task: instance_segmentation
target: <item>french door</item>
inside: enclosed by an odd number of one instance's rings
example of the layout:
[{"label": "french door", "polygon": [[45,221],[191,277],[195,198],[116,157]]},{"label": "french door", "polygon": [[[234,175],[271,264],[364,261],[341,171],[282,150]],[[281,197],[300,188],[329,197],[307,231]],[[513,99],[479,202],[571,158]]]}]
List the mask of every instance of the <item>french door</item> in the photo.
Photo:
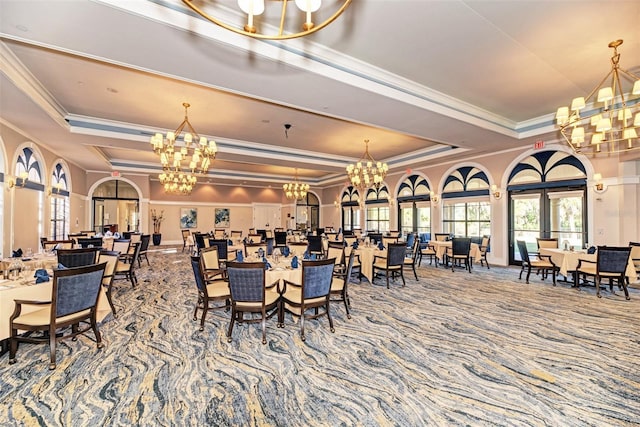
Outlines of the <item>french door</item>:
[{"label": "french door", "polygon": [[509,264],[518,264],[521,260],[517,249],[516,240],[524,240],[530,252],[537,252],[537,238],[557,238],[560,248],[567,248],[582,249],[587,241],[586,228],[587,221],[586,213],[585,187],[570,187],[531,189],[510,192],[509,239]]}]

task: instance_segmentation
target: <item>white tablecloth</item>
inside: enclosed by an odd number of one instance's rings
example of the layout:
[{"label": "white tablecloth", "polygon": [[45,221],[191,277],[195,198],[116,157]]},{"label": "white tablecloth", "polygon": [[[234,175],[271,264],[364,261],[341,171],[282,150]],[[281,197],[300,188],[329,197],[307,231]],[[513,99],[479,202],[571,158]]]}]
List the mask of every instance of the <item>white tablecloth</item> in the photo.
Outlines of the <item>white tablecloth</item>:
[{"label": "white tablecloth", "polygon": [[[436,258],[442,263],[444,259],[447,249],[452,247],[452,241],[433,241],[433,240],[429,242],[429,245],[434,247],[436,252]],[[478,262],[482,259],[482,255],[478,244],[474,243],[471,243],[470,252],[471,259]]]},{"label": "white tablecloth", "polygon": [[356,252],[360,259],[360,264],[361,274],[367,278],[371,284],[372,283],[373,275],[373,263],[376,256],[381,257],[386,257],[387,253],[386,249],[384,250],[380,250],[376,247],[372,246],[367,248],[362,245],[360,245]]},{"label": "white tablecloth", "polygon": [[[576,270],[579,260],[582,259],[595,262],[597,259],[597,254],[588,254],[584,251],[567,251],[557,248],[540,248],[540,255],[550,255],[553,263],[560,268],[560,274],[567,277]],[[631,283],[637,282],[637,274],[632,260],[630,259],[627,265],[627,268],[625,274]]]}]

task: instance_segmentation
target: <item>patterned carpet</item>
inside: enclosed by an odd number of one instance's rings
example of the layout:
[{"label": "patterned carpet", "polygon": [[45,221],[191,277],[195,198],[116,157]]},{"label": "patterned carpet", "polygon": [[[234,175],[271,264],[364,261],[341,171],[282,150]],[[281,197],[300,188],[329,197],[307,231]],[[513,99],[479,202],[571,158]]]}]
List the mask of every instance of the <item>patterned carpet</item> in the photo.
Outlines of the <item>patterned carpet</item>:
[{"label": "patterned carpet", "polygon": [[74,342],[65,339],[58,348],[58,368],[49,372],[47,346],[22,344],[16,365],[8,365],[8,353],[0,357],[0,420],[1,425],[92,426],[112,425],[171,426],[459,426],[499,425],[508,426],[623,426],[640,424],[640,290],[631,288],[631,301],[607,291],[598,299],[592,286],[576,290],[560,282],[556,288],[534,276],[529,285],[517,280],[518,269],[475,267],[472,274],[427,266],[419,269],[420,281],[408,274],[405,287],[351,283],[352,319],[347,319],[342,304],[333,307],[336,332],[331,334],[326,319],[306,322],[306,343],[300,340],[298,326],[287,316],[285,329],[278,329],[273,318],[267,325],[267,345],[262,345],[259,325],[236,325],[232,344],[224,337],[230,314],[223,311],[211,311],[203,333],[191,317],[197,293],[186,253],[150,254],[151,266],[139,270],[140,285],[133,290],[126,280],[117,282],[114,298],[119,318],[108,317],[100,326],[106,346],[98,351],[90,334]]}]

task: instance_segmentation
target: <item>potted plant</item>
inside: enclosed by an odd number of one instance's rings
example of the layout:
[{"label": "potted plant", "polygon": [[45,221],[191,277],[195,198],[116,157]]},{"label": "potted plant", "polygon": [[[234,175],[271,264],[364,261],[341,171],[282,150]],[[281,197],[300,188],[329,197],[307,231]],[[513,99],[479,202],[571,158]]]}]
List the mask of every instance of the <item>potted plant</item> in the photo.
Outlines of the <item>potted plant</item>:
[{"label": "potted plant", "polygon": [[152,240],[154,245],[156,246],[160,245],[161,239],[161,235],[160,231],[161,225],[164,219],[164,212],[163,210],[158,214],[155,209],[151,209],[151,214],[153,225],[153,231]]}]

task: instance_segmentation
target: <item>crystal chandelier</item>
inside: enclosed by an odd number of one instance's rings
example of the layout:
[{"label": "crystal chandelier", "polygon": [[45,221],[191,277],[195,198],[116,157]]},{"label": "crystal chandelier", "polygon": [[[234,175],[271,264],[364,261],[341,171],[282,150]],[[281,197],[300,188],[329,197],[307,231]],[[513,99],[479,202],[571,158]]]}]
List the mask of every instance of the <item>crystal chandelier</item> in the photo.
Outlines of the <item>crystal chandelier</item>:
[{"label": "crystal chandelier", "polygon": [[[564,106],[558,108],[556,115],[557,123],[563,136],[567,142],[576,153],[586,153],[597,154],[602,152],[611,153],[623,152],[640,148],[640,143],[638,136],[640,125],[640,77],[619,67],[620,56],[616,49],[622,44],[623,40],[611,41],[608,46],[615,50],[611,59],[611,70],[591,92],[588,96],[573,98],[570,107]],[[633,82],[633,86],[622,87],[627,81]],[[609,79],[609,86],[604,85]]]},{"label": "crystal chandelier", "polygon": [[379,188],[387,174],[388,170],[388,165],[385,163],[375,161],[368,152],[368,146],[369,140],[365,140],[365,152],[362,158],[357,163],[348,165],[346,169],[351,184],[362,192],[372,185],[377,189]]},{"label": "crystal chandelier", "polygon": [[295,170],[295,176],[293,181],[283,185],[283,188],[286,198],[292,200],[299,200],[305,198],[310,187],[308,184],[299,182],[298,179],[297,167]]},{"label": "crystal chandelier", "polygon": [[[206,174],[211,163],[216,158],[217,148],[215,141],[199,136],[192,126],[188,119],[188,109],[191,104],[183,103],[185,110],[185,117],[183,121],[174,132],[167,132],[166,137],[158,132],[149,140],[155,153],[159,155],[163,171],[158,177],[166,192],[186,195],[190,194],[197,180],[195,173]],[[181,139],[181,144],[177,144],[186,125],[187,129]]]},{"label": "crystal chandelier", "polygon": [[[254,23],[254,17],[264,14],[265,8],[265,0],[237,0],[238,6],[247,17],[247,24],[242,28],[237,28],[224,22],[219,18],[214,17],[194,4],[194,0],[181,0],[191,9],[202,17],[219,26],[236,33],[258,39],[273,40],[283,40],[297,38],[311,34],[327,26],[339,17],[350,4],[352,0],[325,0],[329,5],[323,9],[324,15],[330,14],[329,18],[317,25],[312,20],[312,13],[316,12],[322,7],[322,0],[277,0],[282,4],[280,14],[272,14],[271,17],[278,18],[279,22],[274,21],[273,28],[277,26],[278,32],[274,34],[263,33]],[[288,5],[294,2],[298,9],[291,12],[290,16],[296,16],[300,11],[304,13],[305,19],[300,28],[289,31],[284,28],[289,21],[287,17]],[[269,1],[269,3],[277,3],[277,1]]]}]

